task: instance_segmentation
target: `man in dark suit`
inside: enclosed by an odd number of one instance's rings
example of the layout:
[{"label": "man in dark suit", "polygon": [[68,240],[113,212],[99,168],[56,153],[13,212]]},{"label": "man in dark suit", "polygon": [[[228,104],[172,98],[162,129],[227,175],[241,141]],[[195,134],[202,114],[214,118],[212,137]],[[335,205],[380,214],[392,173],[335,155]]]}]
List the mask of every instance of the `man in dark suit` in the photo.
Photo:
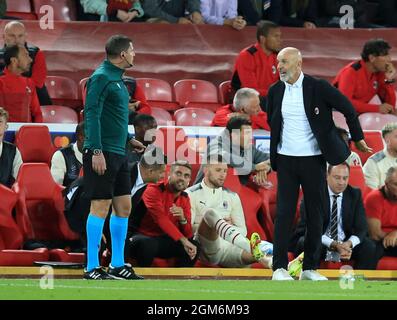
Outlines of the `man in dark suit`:
[{"label": "man in dark suit", "polygon": [[[329,165],[327,171],[327,183],[325,205],[324,218],[321,241],[322,245],[321,258],[330,261],[338,262],[340,260],[345,261],[354,260],[354,269],[375,269],[377,264],[377,260],[375,256],[376,248],[375,244],[368,236],[368,229],[362,197],[360,189],[351,187],[348,183],[349,180],[350,166],[345,162],[336,166]],[[303,251],[306,228],[306,211],[304,201],[302,201],[300,212],[300,222],[296,230],[294,237],[297,241],[294,252],[298,254]]]},{"label": "man in dark suit", "polygon": [[301,276],[301,280],[328,280],[315,271],[318,265],[320,252],[323,210],[326,184],[326,162],[335,165],[344,162],[350,154],[350,150],[338,134],[332,118],[333,107],[344,114],[353,140],[360,151],[371,151],[363,139],[363,133],[356,112],[348,99],[324,80],[316,79],[302,73],[302,56],[298,49],[289,47],[281,50],[277,57],[280,80],[269,89],[267,108],[268,120],[271,131],[270,151],[271,165],[273,170],[277,171],[278,184],[277,197],[277,210],[274,233],[273,280],[293,280],[286,270],[288,263],[288,245],[293,223],[300,185],[304,191],[307,217],[307,231],[304,250],[305,254]]}]

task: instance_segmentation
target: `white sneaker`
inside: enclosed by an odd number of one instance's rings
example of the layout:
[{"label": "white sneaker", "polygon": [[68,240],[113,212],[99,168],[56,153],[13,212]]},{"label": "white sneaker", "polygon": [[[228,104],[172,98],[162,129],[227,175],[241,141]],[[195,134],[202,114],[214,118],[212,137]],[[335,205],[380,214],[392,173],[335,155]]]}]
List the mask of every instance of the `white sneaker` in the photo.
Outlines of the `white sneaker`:
[{"label": "white sneaker", "polygon": [[280,268],[274,271],[272,276],[272,280],[281,281],[287,281],[294,280],[294,278],[293,278],[289,275],[288,271],[283,268]]},{"label": "white sneaker", "polygon": [[305,280],[320,281],[324,281],[329,279],[319,273],[315,270],[304,270],[306,271],[302,271],[300,274],[299,280]]}]

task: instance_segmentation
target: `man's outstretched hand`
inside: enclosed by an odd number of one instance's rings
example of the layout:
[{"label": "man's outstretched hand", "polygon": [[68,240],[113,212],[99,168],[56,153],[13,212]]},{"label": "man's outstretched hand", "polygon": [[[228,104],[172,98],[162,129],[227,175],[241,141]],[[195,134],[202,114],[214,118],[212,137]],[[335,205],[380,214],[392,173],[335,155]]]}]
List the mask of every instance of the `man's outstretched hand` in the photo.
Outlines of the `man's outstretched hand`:
[{"label": "man's outstretched hand", "polygon": [[373,149],[369,147],[368,146],[365,141],[366,140],[362,140],[354,142],[356,147],[359,151],[364,152],[372,153],[373,151]]}]

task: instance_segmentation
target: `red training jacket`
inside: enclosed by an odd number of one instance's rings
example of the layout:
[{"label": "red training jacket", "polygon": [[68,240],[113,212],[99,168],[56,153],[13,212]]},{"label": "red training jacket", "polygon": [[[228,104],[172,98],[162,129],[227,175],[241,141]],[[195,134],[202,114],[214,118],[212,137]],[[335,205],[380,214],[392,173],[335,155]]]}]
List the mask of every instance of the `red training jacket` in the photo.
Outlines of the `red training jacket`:
[{"label": "red training jacket", "polygon": [[385,74],[382,72],[370,74],[365,66],[364,60],[360,60],[349,64],[340,70],[333,82],[333,85],[337,87],[352,103],[359,114],[367,112],[379,112],[379,104],[373,104],[367,103],[377,94],[383,103],[387,103],[395,107],[396,101],[396,96],[393,85],[385,83]]},{"label": "red training jacket", "polygon": [[0,78],[0,106],[3,106],[9,113],[9,122],[32,122],[32,117],[35,122],[43,122],[43,118],[39,102],[36,91],[35,84],[32,79],[11,73],[6,67],[4,73]]},{"label": "red training jacket", "polygon": [[[279,74],[277,68],[277,56],[274,52],[268,57],[261,47],[259,43],[258,43],[242,50],[238,56],[235,64],[232,81],[232,85],[235,89],[244,88],[242,87],[252,88],[258,91],[261,96],[267,96],[268,90],[271,85],[279,80]],[[238,83],[240,84],[239,88],[235,88]]]},{"label": "red training jacket", "polygon": [[[228,104],[219,108],[216,112],[216,113],[212,121],[211,126],[215,126],[226,127],[226,125],[229,119],[229,114],[236,112],[232,104]],[[252,124],[252,128],[255,129],[263,129],[269,131],[270,131],[270,128],[267,122],[267,115],[265,112],[261,111],[256,115],[251,115],[250,118]]]},{"label": "red training jacket", "polygon": [[[155,237],[164,235],[165,234],[171,237],[174,241],[178,241],[183,237],[190,238],[193,236],[191,224],[191,207],[189,198],[187,193],[183,192],[176,198],[174,198],[174,194],[168,190],[168,183],[161,182],[156,184],[149,184],[146,189],[142,197],[142,199],[147,209],[146,213],[142,219],[137,231],[137,232],[147,236]],[[170,210],[174,202],[176,206],[183,208],[184,214],[187,220],[187,224],[180,224],[179,219],[174,217],[170,211]]]}]

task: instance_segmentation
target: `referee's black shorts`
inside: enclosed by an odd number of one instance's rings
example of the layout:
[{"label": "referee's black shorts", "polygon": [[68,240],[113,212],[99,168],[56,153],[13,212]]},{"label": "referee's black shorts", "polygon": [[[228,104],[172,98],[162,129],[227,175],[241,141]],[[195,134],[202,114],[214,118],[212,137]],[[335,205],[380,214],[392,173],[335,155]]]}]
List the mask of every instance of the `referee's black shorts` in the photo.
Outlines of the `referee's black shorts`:
[{"label": "referee's black shorts", "polygon": [[126,155],[120,155],[115,153],[103,151],[106,162],[106,170],[104,175],[99,175],[92,169],[92,158],[93,154],[91,150],[85,149],[83,153],[84,186],[85,195],[92,200],[104,200],[111,199],[114,197],[132,194],[131,193],[131,179],[128,164],[128,159]]}]

